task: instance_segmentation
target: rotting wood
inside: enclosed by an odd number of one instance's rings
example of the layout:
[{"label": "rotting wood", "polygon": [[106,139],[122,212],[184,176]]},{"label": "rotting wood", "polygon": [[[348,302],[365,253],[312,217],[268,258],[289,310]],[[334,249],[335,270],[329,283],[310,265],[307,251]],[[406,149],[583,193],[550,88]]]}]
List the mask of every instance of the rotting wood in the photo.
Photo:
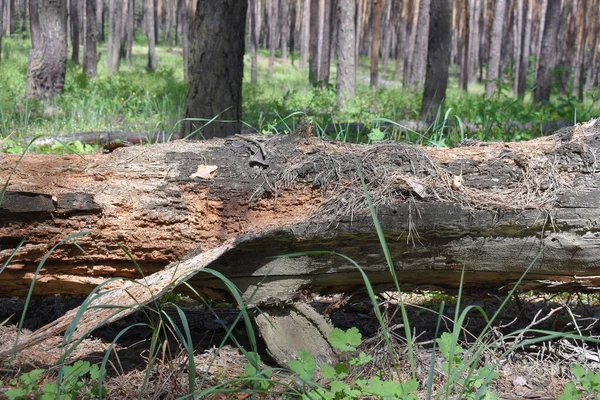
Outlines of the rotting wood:
[{"label": "rotting wood", "polygon": [[[380,216],[402,284],[407,288],[456,288],[461,267],[467,268],[467,288],[482,289],[505,287],[516,281],[543,243],[547,247],[541,260],[524,282],[522,287],[552,290],[597,290],[600,285],[597,269],[600,258],[600,182],[596,167],[596,155],[600,144],[599,123],[595,121],[559,131],[556,135],[519,143],[476,143],[472,146],[449,149],[427,148],[392,142],[369,146],[332,143],[312,137],[308,131],[287,136],[255,136],[268,154],[268,163],[251,166],[253,155],[264,151],[250,141],[240,148],[235,139],[188,143],[182,141],[145,147],[118,148],[114,153],[73,156],[26,155],[11,179],[0,213],[0,262],[4,263],[17,250],[0,276],[4,296],[25,296],[37,267],[52,246],[73,233],[88,232],[71,243],[60,244],[48,257],[37,279],[34,294],[87,294],[97,285],[112,277],[140,278],[140,273],[123,249],[128,250],[147,276],[195,251],[204,252],[244,233],[253,237],[214,264],[237,283],[248,288],[270,273],[269,279],[326,292],[352,290],[361,284],[360,276],[339,257],[319,255],[292,260],[265,258],[303,250],[334,250],[355,259],[382,288],[390,285],[386,267],[356,172],[357,166],[363,170]],[[18,157],[5,155],[0,160],[0,181],[6,180]],[[212,280],[193,281],[206,291],[215,294]],[[463,184],[455,191],[450,182],[461,175]]]},{"label": "rotting wood", "polygon": [[[159,296],[173,285],[166,275],[191,264],[181,259],[196,260],[194,269],[207,264],[230,278],[253,304],[286,304],[295,300],[299,291],[333,292],[359,290],[363,283],[358,271],[336,254],[311,254],[293,258],[276,256],[300,251],[333,250],[356,260],[364,268],[377,292],[393,288],[356,171],[361,170],[376,205],[402,287],[414,289],[456,289],[462,268],[467,272],[464,287],[469,290],[493,290],[511,287],[543,247],[542,256],[520,286],[525,289],[594,291],[600,288],[599,264],[600,256],[600,181],[595,167],[600,139],[600,123],[593,121],[557,132],[554,136],[521,143],[476,143],[472,146],[450,149],[425,148],[399,143],[385,143],[369,146],[338,144],[313,138],[308,124],[289,136],[255,136],[264,146],[239,146],[234,139],[195,143],[177,142],[146,147],[120,148],[110,155],[58,156],[27,155],[11,178],[4,204],[0,205],[0,262],[8,264],[0,275],[4,295],[26,295],[39,262],[48,256],[36,279],[34,294],[86,294],[112,277],[143,278],[123,248],[134,257],[147,279],[155,283],[151,292],[136,283],[106,299],[113,305],[126,306],[135,287],[140,305]],[[204,276],[188,276],[191,287],[212,297],[227,296],[220,281]],[[24,339],[19,348],[67,328],[74,312]],[[79,335],[87,332],[109,315],[95,309],[80,322]],[[6,180],[17,159],[14,155],[0,158],[0,179]],[[68,235],[87,232],[73,243],[60,244],[49,256],[48,250]],[[251,166],[253,156],[265,151],[269,162]]]}]

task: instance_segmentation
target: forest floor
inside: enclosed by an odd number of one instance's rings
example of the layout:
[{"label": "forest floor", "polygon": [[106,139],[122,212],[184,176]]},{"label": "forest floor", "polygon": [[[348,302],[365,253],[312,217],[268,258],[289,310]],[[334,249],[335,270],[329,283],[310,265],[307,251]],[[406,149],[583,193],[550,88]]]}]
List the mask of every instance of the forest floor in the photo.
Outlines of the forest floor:
[{"label": "forest floor", "polygon": [[[543,334],[530,330],[577,331],[595,338],[600,334],[599,320],[600,304],[596,297],[577,295],[544,295],[522,294],[507,303],[500,313],[493,328],[482,340],[491,345],[480,357],[479,365],[493,364],[498,377],[489,384],[489,391],[497,394],[502,399],[555,399],[564,392],[565,384],[571,380],[570,368],[577,363],[591,370],[598,370],[598,348],[593,345],[565,339],[548,340],[534,345],[526,342]],[[77,346],[67,361],[86,360],[93,364],[101,363],[111,343],[116,343],[107,364],[108,375],[104,382],[109,399],[138,399],[140,388],[144,387],[142,399],[174,399],[187,394],[187,360],[180,344],[169,334],[162,336],[159,353],[154,361],[153,372],[147,377],[150,347],[156,330],[150,328],[158,322],[148,318],[152,313],[142,311],[99,329]],[[239,311],[225,304],[209,309],[187,297],[178,295],[172,298],[185,311],[193,340],[198,388],[217,388],[214,399],[250,399],[250,381],[245,379],[248,360],[238,348],[249,348],[248,333],[241,322],[233,328],[233,338],[223,342],[225,329],[231,327]],[[405,293],[404,300],[408,306],[410,324],[413,331],[418,380],[422,383],[418,398],[424,398],[439,305],[444,300],[449,304],[444,311],[440,331],[452,331],[456,298],[450,294],[434,293]],[[358,328],[364,338],[358,349],[373,356],[373,361],[356,370],[347,378],[348,382],[393,370],[379,328],[368,298],[358,295],[348,298],[343,306],[330,314],[332,324],[341,329]],[[17,355],[10,368],[3,368],[0,373],[0,381],[6,382],[34,368],[48,369],[47,380],[56,379],[51,367],[59,359],[61,338],[54,337]],[[24,326],[35,329],[51,321],[79,303],[83,299],[57,296],[34,300]],[[408,379],[409,373],[402,323],[394,295],[383,296],[380,304],[393,339],[400,368],[400,381]],[[476,346],[476,339],[487,321],[481,313],[471,312],[462,327],[461,346],[466,350]],[[462,307],[479,306],[489,316],[494,314],[502,302],[501,294],[481,294],[463,300]],[[263,343],[258,341],[258,351],[264,368],[276,371],[272,380],[288,381],[289,371],[278,369],[269,356]],[[315,309],[322,311],[341,300],[341,296],[307,299]],[[283,384],[258,397],[263,399],[294,398]],[[0,326],[0,342],[7,343],[15,339],[16,325]],[[438,354],[435,361],[434,390],[443,384],[442,357]],[[19,299],[2,299],[2,314],[19,311]],[[327,380],[315,378],[316,383],[327,386]],[[519,336],[522,329],[530,329]]]}]

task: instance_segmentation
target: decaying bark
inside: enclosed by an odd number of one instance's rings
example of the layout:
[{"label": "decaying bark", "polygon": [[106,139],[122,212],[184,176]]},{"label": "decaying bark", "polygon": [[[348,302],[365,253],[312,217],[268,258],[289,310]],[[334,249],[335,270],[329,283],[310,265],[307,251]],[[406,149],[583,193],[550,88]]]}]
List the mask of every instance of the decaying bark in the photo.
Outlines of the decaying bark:
[{"label": "decaying bark", "polygon": [[[592,122],[561,130],[557,135],[520,143],[481,143],[453,149],[422,148],[400,143],[384,143],[370,146],[335,144],[299,133],[288,136],[248,136],[202,142],[182,142],[120,148],[111,153],[74,156],[26,155],[16,169],[0,208],[0,263],[8,263],[0,275],[4,296],[25,296],[38,268],[34,294],[87,294],[97,285],[113,277],[138,278],[149,275],[189,255],[214,248],[235,237],[239,243],[211,265],[244,289],[260,284],[269,290],[255,295],[254,301],[291,299],[298,288],[325,292],[354,290],[363,286],[360,274],[344,259],[335,255],[269,258],[298,251],[332,250],[357,260],[380,290],[390,287],[391,282],[356,171],[361,169],[378,210],[399,278],[404,288],[457,288],[461,268],[467,269],[465,288],[482,289],[507,287],[517,279],[543,247],[542,255],[523,283],[523,288],[597,290],[600,279],[596,270],[600,256],[600,214],[599,179],[596,167],[600,123]],[[193,286],[217,298],[223,284],[205,276],[191,279]],[[0,161],[0,180],[5,183],[18,158],[5,154]],[[127,249],[140,267],[140,272],[123,249]],[[71,235],[80,235],[63,243]]]},{"label": "decaying bark", "polygon": [[[5,155],[0,160],[0,180],[10,181],[0,207],[0,281],[4,296],[25,296],[35,278],[33,294],[87,294],[102,283],[101,294],[79,320],[76,309],[31,335],[23,336],[15,349],[23,349],[67,329],[73,320],[79,321],[67,341],[83,337],[90,331],[149,302],[186,281],[184,288],[216,299],[229,296],[225,285],[213,275],[199,272],[206,266],[223,274],[240,288],[248,304],[257,304],[273,324],[257,324],[273,356],[284,365],[298,350],[287,345],[296,334],[276,328],[292,323],[313,339],[310,351],[324,361],[335,357],[324,339],[331,325],[297,301],[308,291],[323,293],[360,290],[365,286],[359,271],[339,253],[355,260],[367,274],[376,292],[394,288],[368,208],[359,176],[363,176],[376,208],[402,289],[455,289],[459,286],[461,271],[465,270],[464,290],[508,290],[533,265],[521,283],[520,289],[597,291],[600,287],[600,179],[596,166],[600,144],[600,120],[559,130],[555,135],[521,143],[468,143],[456,149],[433,149],[392,142],[369,145],[338,144],[314,138],[309,124],[286,136],[239,135],[232,138],[117,148],[113,153],[76,156],[26,155],[11,176],[18,157]],[[0,349],[0,360],[14,350],[9,343]],[[321,251],[291,256],[295,252]]]}]

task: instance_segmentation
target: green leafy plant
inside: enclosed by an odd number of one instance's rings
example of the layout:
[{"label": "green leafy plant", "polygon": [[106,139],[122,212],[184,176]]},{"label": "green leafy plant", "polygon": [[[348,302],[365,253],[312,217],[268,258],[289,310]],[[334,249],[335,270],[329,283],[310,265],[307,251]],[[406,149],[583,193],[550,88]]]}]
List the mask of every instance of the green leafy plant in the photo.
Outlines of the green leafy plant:
[{"label": "green leafy plant", "polygon": [[[563,394],[557,400],[577,400],[583,398],[591,398],[600,399],[600,373],[597,373],[591,370],[586,369],[580,365],[574,365],[571,369],[573,376],[572,381],[566,384]],[[578,390],[579,386],[582,390]]]},{"label": "green leafy plant", "polygon": [[80,360],[71,365],[63,366],[63,377],[62,381],[42,384],[39,379],[47,372],[43,369],[36,369],[22,375],[17,379],[11,379],[10,384],[17,387],[9,390],[4,393],[9,400],[22,400],[32,398],[43,400],[93,399],[105,394],[105,388],[102,392],[98,392],[97,387],[92,382],[98,379],[100,372],[99,365]]}]

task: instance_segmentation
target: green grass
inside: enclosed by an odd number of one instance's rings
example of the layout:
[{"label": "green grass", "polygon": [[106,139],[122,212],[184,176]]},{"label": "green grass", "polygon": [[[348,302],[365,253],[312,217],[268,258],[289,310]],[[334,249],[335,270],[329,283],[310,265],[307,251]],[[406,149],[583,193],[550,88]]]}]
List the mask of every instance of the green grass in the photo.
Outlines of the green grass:
[{"label": "green grass", "polygon": [[[369,89],[369,59],[361,56],[358,71],[356,96],[342,111],[335,106],[335,64],[332,68],[329,85],[322,88],[313,88],[308,83],[308,71],[298,69],[298,55],[286,60],[277,59],[272,78],[267,77],[268,52],[262,49],[259,53],[258,85],[250,86],[250,57],[246,54],[243,93],[243,123],[260,132],[284,132],[294,128],[302,117],[309,117],[323,135],[326,126],[335,128],[327,134],[334,139],[357,142],[369,142],[374,139],[367,134],[373,128],[387,129],[385,137],[433,145],[454,145],[466,136],[484,140],[524,140],[540,136],[544,124],[553,121],[582,122],[600,114],[595,97],[590,94],[584,102],[555,93],[550,104],[534,105],[530,97],[534,71],[530,71],[529,92],[522,98],[513,98],[510,80],[498,82],[499,93],[490,100],[483,97],[483,83],[474,82],[467,93],[459,90],[456,69],[452,66],[446,104],[438,111],[449,123],[416,135],[395,125],[381,122],[419,119],[420,93],[403,89],[400,82],[392,81],[394,64],[391,59],[386,73],[380,72],[380,88]],[[142,40],[134,44],[131,64],[122,61],[118,75],[109,78],[106,71],[106,47],[102,44],[98,50],[102,55],[98,67],[98,78],[89,80],[78,65],[68,63],[64,94],[45,103],[25,98],[28,40],[5,38],[3,44],[5,53],[0,66],[0,139],[14,131],[13,137],[56,136],[82,132],[105,131],[176,131],[185,111],[186,84],[183,79],[182,53],[180,48],[157,47],[158,71],[146,72],[147,49]],[[347,131],[346,123],[364,123],[368,129],[358,133]],[[476,132],[460,131],[470,124],[477,124]],[[505,76],[510,77],[511,71],[507,69]]]}]

